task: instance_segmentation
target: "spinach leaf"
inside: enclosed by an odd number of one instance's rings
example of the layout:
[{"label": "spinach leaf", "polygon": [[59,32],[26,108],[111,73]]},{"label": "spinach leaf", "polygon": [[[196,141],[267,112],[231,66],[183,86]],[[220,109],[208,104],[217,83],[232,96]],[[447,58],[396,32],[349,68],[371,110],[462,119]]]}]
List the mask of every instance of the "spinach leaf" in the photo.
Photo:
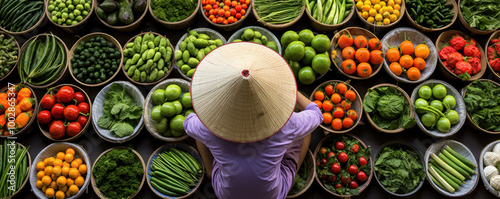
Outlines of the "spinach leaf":
[{"label": "spinach leaf", "polygon": [[460,8],[462,12],[464,18],[469,24],[469,26],[482,30],[492,30],[496,29],[500,27],[500,7],[497,5],[500,5],[500,0],[463,0],[460,4]]},{"label": "spinach leaf", "polygon": [[365,98],[363,102],[363,106],[365,111],[369,114],[373,122],[379,127],[383,129],[389,130],[393,130],[397,129],[401,127],[406,128],[411,128],[415,125],[415,121],[410,115],[410,111],[409,104],[402,93],[398,89],[391,87],[385,86],[387,87],[379,87],[368,91],[369,93]]},{"label": "spinach leaf", "polygon": [[465,95],[464,100],[466,107],[468,113],[475,124],[486,130],[491,131],[500,131],[500,87],[491,82],[487,81],[480,81],[477,80],[471,83],[471,85],[466,87],[467,91]]}]

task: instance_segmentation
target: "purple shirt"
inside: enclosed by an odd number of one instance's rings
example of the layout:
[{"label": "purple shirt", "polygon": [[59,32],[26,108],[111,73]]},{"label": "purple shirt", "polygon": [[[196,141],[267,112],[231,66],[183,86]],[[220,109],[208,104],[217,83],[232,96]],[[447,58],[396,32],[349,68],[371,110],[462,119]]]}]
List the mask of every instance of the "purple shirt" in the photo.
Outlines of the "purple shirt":
[{"label": "purple shirt", "polygon": [[191,114],[185,119],[184,126],[187,134],[205,144],[210,150],[214,158],[212,177],[212,182],[216,195],[220,198],[258,198],[285,198],[292,185],[296,170],[303,138],[314,130],[323,120],[322,114],[318,107],[315,103],[309,103],[305,110],[299,113],[293,113],[289,120],[279,132],[264,140],[252,143],[236,143],[224,140],[216,136],[212,133],[203,125],[195,114]]}]

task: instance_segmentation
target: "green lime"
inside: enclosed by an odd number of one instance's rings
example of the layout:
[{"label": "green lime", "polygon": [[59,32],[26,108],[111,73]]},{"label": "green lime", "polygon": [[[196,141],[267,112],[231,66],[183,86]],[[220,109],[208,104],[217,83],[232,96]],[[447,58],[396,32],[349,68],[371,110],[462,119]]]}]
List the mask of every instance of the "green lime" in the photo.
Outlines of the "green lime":
[{"label": "green lime", "polygon": [[260,39],[254,38],[254,39],[250,41],[254,43],[262,44],[262,41]]},{"label": "green lime", "polygon": [[173,116],[176,112],[175,105],[171,102],[165,102],[161,107],[160,112],[161,110],[161,114],[165,117],[168,117]]},{"label": "green lime", "polygon": [[323,54],[319,54],[313,57],[312,64],[311,64],[314,71],[319,74],[323,74],[330,70],[331,62],[328,56],[327,56]]},{"label": "green lime", "polygon": [[279,51],[278,47],[276,43],[272,41],[268,42],[267,42],[266,46],[272,49],[277,52],[279,52]]},{"label": "green lime", "polygon": [[296,32],[289,30],[290,31],[286,31],[282,36],[280,40],[281,41],[281,45],[285,48],[293,41],[298,41],[299,37],[299,36]]},{"label": "green lime", "polygon": [[189,109],[185,112],[184,116],[187,117],[189,114],[194,113],[195,113],[193,109]]},{"label": "green lime", "polygon": [[179,85],[174,84],[170,84],[165,90],[165,96],[167,101],[173,101],[180,97],[182,90]]},{"label": "green lime", "polygon": [[163,106],[155,106],[151,111],[151,119],[156,120],[154,121],[159,121],[163,118],[164,118],[162,114],[161,113],[161,107]]},{"label": "green lime", "polygon": [[255,35],[254,31],[252,29],[248,28],[246,29],[245,29],[243,33],[242,38],[244,38],[244,40],[249,41],[253,39]]},{"label": "green lime", "polygon": [[165,133],[167,131],[168,127],[168,120],[167,118],[163,118],[158,122],[156,122],[155,126],[156,130],[160,133]]},{"label": "green lime", "polygon": [[184,133],[185,132],[179,131],[177,131],[171,130],[171,135],[174,137],[181,137]]},{"label": "green lime", "polygon": [[254,31],[254,38],[261,39],[262,35],[259,31]]},{"label": "green lime", "polygon": [[304,57],[305,53],[305,48],[303,42],[297,41],[295,41],[291,43],[286,47],[285,52],[287,58],[292,61],[299,61]]},{"label": "green lime", "polygon": [[299,81],[303,84],[308,85],[313,83],[315,79],[315,74],[312,68],[308,66],[301,68],[298,74]]},{"label": "green lime", "polygon": [[322,34],[318,34],[313,38],[311,42],[311,46],[315,49],[317,53],[322,53],[329,50],[331,46],[330,40],[326,35]]},{"label": "green lime", "polygon": [[432,89],[432,93],[435,98],[439,99],[443,99],[447,94],[447,90],[445,86],[441,84],[439,84],[435,85]]},{"label": "green lime", "polygon": [[181,115],[176,115],[176,116],[172,118],[170,122],[170,126],[173,134],[174,130],[176,132],[184,132],[184,128],[183,124],[185,119],[185,117]]},{"label": "green lime", "polygon": [[183,107],[180,101],[174,101],[173,103],[175,107],[175,110],[176,114],[180,114],[182,112],[183,108]]},{"label": "green lime", "polygon": [[165,103],[165,91],[162,89],[158,89],[154,91],[152,95],[152,100],[155,106],[156,105],[161,105],[164,101]]},{"label": "green lime", "polygon": [[421,87],[420,87],[418,91],[418,93],[419,97],[420,97],[427,100],[431,98],[432,94],[432,90],[429,86],[425,85]]},{"label": "green lime", "polygon": [[188,93],[184,93],[182,97],[181,98],[181,102],[183,107],[187,108],[191,108],[192,106],[191,96],[189,92]]},{"label": "green lime", "polygon": [[301,66],[299,62],[291,61],[289,61],[289,65],[294,74],[294,75],[297,79],[298,75],[298,74],[301,68]]},{"label": "green lime", "polygon": [[309,46],[311,45],[311,41],[312,41],[314,37],[314,33],[310,30],[308,29],[304,29],[298,33],[299,38],[297,39],[300,41],[304,42],[305,45]]},{"label": "green lime", "polygon": [[316,51],[314,50],[315,49],[309,46],[306,46],[305,49],[305,54],[302,60],[300,61],[305,65],[311,65],[313,59],[316,55]]}]

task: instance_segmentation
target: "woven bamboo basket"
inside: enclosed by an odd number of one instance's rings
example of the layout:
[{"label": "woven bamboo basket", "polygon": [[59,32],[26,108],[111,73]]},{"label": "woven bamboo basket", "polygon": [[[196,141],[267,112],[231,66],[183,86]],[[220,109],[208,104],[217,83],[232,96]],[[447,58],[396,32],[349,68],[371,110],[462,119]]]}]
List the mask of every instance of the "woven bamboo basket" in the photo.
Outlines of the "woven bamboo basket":
[{"label": "woven bamboo basket", "polygon": [[315,160],[315,156],[313,156],[313,154],[311,150],[308,150],[308,153],[306,154],[304,162],[303,161],[302,165],[306,164],[308,166],[307,171],[308,175],[307,176],[306,183],[303,189],[297,192],[290,195],[290,191],[286,198],[297,198],[307,191],[310,188],[314,181],[316,173],[316,166],[314,166],[316,161]]},{"label": "woven bamboo basket", "polygon": [[[22,85],[22,86],[27,88],[30,89],[30,90],[32,94],[32,99],[33,97],[35,101],[33,109],[33,115],[25,126],[25,127],[20,130],[14,134],[13,135],[5,136],[4,137],[3,133],[0,134],[0,138],[14,137],[18,137],[33,130],[33,128],[31,128],[36,117],[36,113],[38,113],[39,108],[38,99],[35,92],[34,91],[30,86],[26,85]],[[6,92],[9,87],[7,86],[0,90],[0,92]],[[7,124],[6,124],[7,126],[9,125]]]},{"label": "woven bamboo basket", "polygon": [[[135,19],[133,23],[126,25],[116,26],[118,25],[112,25],[108,24],[105,20],[101,19],[98,15],[97,17],[101,23],[105,25],[107,27],[116,30],[120,32],[129,32],[134,30],[138,28],[141,24],[148,11],[145,9],[143,13],[139,16],[134,16]],[[93,4],[95,5],[94,9],[97,9],[98,5],[98,3],[101,3],[101,0],[93,0]],[[150,4],[150,0],[147,0],[147,4]]]},{"label": "woven bamboo basket", "polygon": [[467,22],[463,16],[460,8],[461,0],[458,0],[458,13],[460,21],[465,28],[473,34],[486,35],[491,33],[498,29],[488,30],[486,31],[471,27],[468,22]]},{"label": "woven bamboo basket", "polygon": [[[356,8],[355,12],[356,12],[360,20],[367,26],[369,30],[373,30],[373,32],[376,32],[381,30],[385,30],[390,28],[399,23],[403,17],[406,10],[406,5],[405,0],[402,0],[401,3],[399,12],[400,12],[399,16],[398,16],[396,21],[393,22],[388,25],[376,25],[375,23],[371,23],[369,22],[361,16],[361,12]],[[356,6],[355,4],[352,6]]]},{"label": "woven bamboo basket", "polygon": [[[45,14],[42,14],[42,15],[38,21],[31,27],[23,31],[19,32],[14,32],[7,30],[4,28],[0,27],[0,30],[4,31],[11,35],[27,35],[36,34],[37,30],[35,30],[39,27],[42,27],[46,25],[48,19],[47,19]],[[44,1],[44,10],[45,8],[47,3],[45,0],[41,0],[39,1]]]},{"label": "woven bamboo basket", "polygon": [[339,28],[344,26],[347,22],[351,20],[352,16],[353,16],[356,9],[355,6],[356,6],[354,0],[351,1],[354,3],[350,10],[350,12],[344,19],[341,23],[335,24],[328,24],[322,23],[313,17],[312,15],[306,7],[305,12],[308,17],[311,24],[312,28],[316,30],[316,31],[323,32],[328,33],[326,32],[331,32]]},{"label": "woven bamboo basket", "polygon": [[264,26],[272,30],[279,31],[281,31],[287,29],[293,25],[298,21],[300,20],[305,11],[305,5],[302,6],[302,9],[300,13],[295,20],[292,21],[287,23],[281,24],[275,24],[262,21],[260,17],[259,17],[255,8],[254,1],[252,1],[251,5],[253,14],[258,22],[259,22]]},{"label": "woven bamboo basket", "polygon": [[190,15],[186,18],[182,20],[174,22],[170,22],[160,19],[154,15],[153,10],[151,6],[151,1],[149,0],[147,5],[147,9],[153,18],[155,20],[162,25],[167,28],[175,30],[180,30],[188,27],[192,25],[196,19],[198,11],[200,8],[202,0],[198,0],[197,3],[196,7],[192,14]]},{"label": "woven bamboo basket", "polygon": [[67,32],[72,34],[77,33],[83,30],[89,23],[89,19],[94,15],[92,15],[95,9],[96,5],[94,1],[92,1],[92,4],[90,10],[83,20],[78,23],[74,25],[60,25],[53,21],[52,21],[51,17],[51,13],[48,11],[48,7],[49,3],[47,2],[50,0],[45,0],[44,7],[44,12],[47,18],[51,23],[57,27],[62,29]]},{"label": "woven bamboo basket", "polygon": [[[484,129],[474,122],[471,117],[469,113],[465,110],[466,114],[467,122],[475,129],[486,133],[493,134],[500,134],[500,131],[493,131]],[[489,79],[480,79],[477,81],[488,81],[500,87],[500,83],[494,81]],[[461,98],[464,99],[467,92],[466,87],[464,87],[461,91]],[[468,85],[469,87],[472,83]]]},{"label": "woven bamboo basket", "polygon": [[245,15],[237,21],[233,23],[225,25],[226,24],[220,24],[214,23],[210,20],[208,18],[205,14],[205,12],[201,3],[199,5],[199,9],[201,14],[206,21],[210,24],[216,27],[217,27],[217,29],[225,31],[233,31],[237,29],[243,25],[243,23],[248,16],[249,16],[250,12],[252,12],[253,1],[252,0],[252,4],[248,5]]}]

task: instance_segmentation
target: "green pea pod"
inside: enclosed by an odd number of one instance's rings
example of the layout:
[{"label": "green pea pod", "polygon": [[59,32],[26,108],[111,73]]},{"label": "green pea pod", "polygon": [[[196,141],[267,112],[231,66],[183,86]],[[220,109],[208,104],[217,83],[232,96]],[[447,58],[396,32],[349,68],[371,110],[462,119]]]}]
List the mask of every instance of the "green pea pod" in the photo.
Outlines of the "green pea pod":
[{"label": "green pea pod", "polygon": [[183,54],[181,50],[177,50],[174,55],[175,60],[179,60],[183,58],[182,57]]},{"label": "green pea pod", "polygon": [[205,54],[204,50],[199,50],[196,57],[198,60],[202,60],[205,55]]},{"label": "green pea pod", "polygon": [[153,41],[154,45],[155,46],[159,46],[161,39],[162,39],[161,36],[157,35],[154,39]]},{"label": "green pea pod", "polygon": [[215,45],[215,43],[216,45],[215,40],[208,40],[209,45]]},{"label": "green pea pod", "polygon": [[[131,57],[135,54],[137,54],[135,53],[140,51],[140,48],[139,51],[135,51],[135,49],[133,48],[129,48],[128,50],[128,54],[125,54],[124,52],[124,56],[128,56],[127,55]],[[135,45],[134,46],[135,48]]]},{"label": "green pea pod", "polygon": [[156,52],[153,58],[153,62],[154,60],[155,62],[159,60],[161,60],[159,59],[163,56],[162,55],[160,52]]},{"label": "green pea pod", "polygon": [[215,45],[211,45],[209,46],[211,50],[213,50],[218,47]]},{"label": "green pea pod", "polygon": [[187,63],[191,68],[195,68],[199,62],[199,60],[195,58],[191,58],[193,57],[189,58],[188,62]]},{"label": "green pea pod", "polygon": [[190,57],[190,54],[188,50],[185,50],[183,53],[182,58],[183,62],[187,63]]},{"label": "green pea pod", "polygon": [[162,70],[158,71],[158,72],[156,80],[158,80],[162,78],[163,76],[164,78],[165,72]]},{"label": "green pea pod", "polygon": [[159,59],[157,63],[158,63],[158,69],[161,69],[159,70],[163,69],[163,68],[165,64],[165,63],[163,59]]},{"label": "green pea pod", "polygon": [[147,75],[145,71],[142,71],[140,75],[140,82],[145,82],[146,80]]},{"label": "green pea pod", "polygon": [[223,41],[220,39],[216,39],[215,42],[217,47],[221,46],[222,44],[223,46]]},{"label": "green pea pod", "polygon": [[164,58],[165,61],[168,62],[171,60],[172,55],[172,51],[167,50],[166,54]]},{"label": "green pea pod", "polygon": [[140,45],[142,42],[142,38],[143,40],[142,36],[138,35],[140,36],[135,37],[134,42],[134,43],[138,43]]},{"label": "green pea pod", "polygon": [[142,71],[146,70],[147,65],[145,64],[141,65],[136,65],[141,67],[137,68],[137,70]]},{"label": "green pea pod", "polygon": [[198,37],[196,38],[201,39],[209,40],[210,38],[208,35],[202,33],[198,34]]},{"label": "green pea pod", "polygon": [[[177,66],[181,66],[184,65],[185,62],[181,59],[182,60],[177,60]],[[189,58],[188,57],[188,59],[189,59]]]},{"label": "green pea pod", "polygon": [[150,49],[154,49],[155,47],[154,42],[150,41],[147,43],[148,48]]},{"label": "green pea pod", "polygon": [[185,64],[181,66],[181,71],[183,74],[187,74],[188,71],[191,70],[191,67],[188,65]]},{"label": "green pea pod", "polygon": [[143,53],[148,49],[148,45],[146,44],[142,44],[140,50],[141,53]]},{"label": "green pea pod", "polygon": [[166,47],[170,45],[170,42],[168,38],[161,38],[160,43],[159,41],[159,46],[162,47]]},{"label": "green pea pod", "polygon": [[134,66],[136,65],[132,66],[128,69],[127,74],[127,76],[132,77],[134,74],[135,69],[136,71],[136,66]]},{"label": "green pea pod", "polygon": [[132,60],[131,64],[136,64],[137,62],[141,57],[139,54],[134,54],[133,58],[132,56]]},{"label": "green pea pod", "polygon": [[196,32],[197,31],[191,30],[188,31],[189,35],[197,36],[196,37],[200,35]]},{"label": "green pea pod", "polygon": [[146,51],[142,53],[141,58],[141,59],[146,60],[147,60],[147,55],[149,51]]},{"label": "green pea pod", "polygon": [[150,59],[146,62],[146,68],[149,68],[153,65],[154,61]]},{"label": "green pea pod", "polygon": [[198,39],[194,40],[193,44],[194,44],[196,48],[206,48],[204,47],[208,46],[208,41],[204,39]]},{"label": "green pea pod", "polygon": [[167,53],[165,52],[167,52],[165,48],[166,47],[160,47],[159,50],[159,52],[162,54],[160,55],[164,57],[162,58],[165,58]]},{"label": "green pea pod", "polygon": [[158,75],[158,69],[154,69],[149,76],[148,81],[150,82],[154,82],[156,79]]},{"label": "green pea pod", "polygon": [[192,42],[197,39],[197,37],[192,35],[190,35],[187,37],[188,41],[188,42]]},{"label": "green pea pod", "polygon": [[130,42],[131,43],[127,43],[126,48],[132,48],[134,45],[134,43]]},{"label": "green pea pod", "polygon": [[187,42],[186,41],[182,41],[179,46],[179,48],[181,51],[185,51],[187,47]]},{"label": "green pea pod", "polygon": [[124,67],[125,70],[128,70],[132,64],[132,60],[130,59],[129,58],[126,62],[125,66]]},{"label": "green pea pod", "polygon": [[209,53],[211,50],[211,48],[210,47],[206,47],[204,50],[205,55]]},{"label": "green pea pod", "polygon": [[187,76],[191,78],[194,73],[195,69],[192,69],[188,71],[186,75]]},{"label": "green pea pod", "polygon": [[140,77],[141,73],[139,70],[135,70],[134,73],[133,77],[132,78],[133,80],[139,82],[140,81]]},{"label": "green pea pod", "polygon": [[187,45],[187,49],[189,52],[191,56],[196,56],[195,51],[196,50],[195,46],[192,42],[188,42]]},{"label": "green pea pod", "polygon": [[153,58],[155,54],[155,50],[153,49],[149,49],[149,50],[147,54],[147,59],[152,59]]}]

